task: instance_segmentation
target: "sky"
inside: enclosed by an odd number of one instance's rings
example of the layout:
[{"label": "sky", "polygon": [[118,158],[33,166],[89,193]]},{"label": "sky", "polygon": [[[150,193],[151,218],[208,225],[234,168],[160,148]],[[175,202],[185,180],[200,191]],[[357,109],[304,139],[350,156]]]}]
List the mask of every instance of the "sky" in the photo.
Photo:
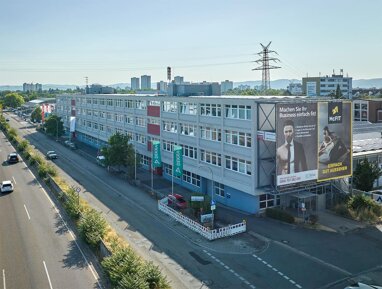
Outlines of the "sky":
[{"label": "sky", "polygon": [[230,80],[235,82],[261,80],[261,71],[251,70],[261,64],[253,62],[262,57],[256,54],[262,50],[260,43],[266,45],[271,41],[270,49],[278,53],[271,55],[280,60],[276,65],[282,68],[271,71],[271,80],[282,79],[300,79],[306,76],[330,75],[334,72],[338,74],[342,70],[354,79],[380,78],[382,67],[382,25],[381,18],[382,0],[324,0],[318,1],[296,0],[179,0],[175,1],[169,0],[59,0],[5,0],[1,2],[0,32],[0,85],[20,85],[26,83],[85,85],[85,76],[89,82],[103,84],[130,83],[131,77],[139,77],[144,74],[151,75],[152,82],[167,80],[166,67],[172,67],[172,76],[183,76],[185,81],[219,81]]}]

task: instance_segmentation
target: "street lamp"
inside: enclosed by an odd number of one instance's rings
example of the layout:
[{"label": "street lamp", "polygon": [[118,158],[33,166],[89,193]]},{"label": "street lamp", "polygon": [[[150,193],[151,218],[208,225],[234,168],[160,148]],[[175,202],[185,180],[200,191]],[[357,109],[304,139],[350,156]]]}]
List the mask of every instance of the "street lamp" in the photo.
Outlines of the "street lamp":
[{"label": "street lamp", "polygon": [[[212,188],[211,195],[211,207],[212,207],[212,204],[215,205],[214,198],[214,188],[213,173],[212,169],[208,166],[202,165],[197,166],[200,168],[206,168],[210,170],[211,176],[211,190]],[[214,208],[212,211],[212,208],[211,208],[212,214],[212,228],[214,228]]]}]

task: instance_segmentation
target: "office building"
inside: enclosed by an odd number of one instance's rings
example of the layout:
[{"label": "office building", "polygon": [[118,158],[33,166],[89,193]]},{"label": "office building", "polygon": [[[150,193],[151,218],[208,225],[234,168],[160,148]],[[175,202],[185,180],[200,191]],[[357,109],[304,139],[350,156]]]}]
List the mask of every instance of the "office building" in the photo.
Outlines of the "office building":
[{"label": "office building", "polygon": [[302,84],[300,83],[290,83],[288,86],[287,90],[291,93],[289,94],[296,96],[303,95],[302,88]]},{"label": "office building", "polygon": [[219,83],[215,83],[204,82],[200,83],[185,83],[181,84],[169,83],[168,88],[167,95],[172,96],[204,96],[221,95],[221,88]]},{"label": "office building", "polygon": [[[177,97],[150,95],[73,95],[65,94],[57,96],[57,114],[61,117],[68,132],[71,124],[75,129],[74,134],[78,141],[84,142],[95,147],[105,145],[110,137],[116,133],[126,134],[132,137],[132,142],[139,154],[142,167],[148,169],[151,165],[153,141],[160,141],[161,145],[162,166],[154,171],[166,179],[172,179],[173,150],[175,144],[183,147],[183,173],[180,178],[174,177],[174,182],[195,192],[213,195],[215,200],[229,207],[236,208],[249,213],[258,213],[269,207],[281,206],[297,208],[303,200],[309,210],[310,205],[321,209],[325,204],[325,192],[331,188],[330,179],[348,175],[352,165],[339,167],[339,162],[336,158],[336,170],[330,171],[318,181],[317,154],[318,144],[322,137],[322,126],[327,124],[327,118],[323,118],[324,122],[317,124],[317,115],[324,115],[323,110],[327,113],[341,112],[343,123],[334,125],[336,134],[342,138],[347,147],[351,136],[350,103],[327,102],[282,97],[230,96],[199,96]],[[309,171],[296,173],[293,177],[277,175],[276,149],[280,144],[284,144],[283,117],[292,118],[295,122],[299,137],[310,143],[305,148]],[[333,121],[338,121],[338,113]]]},{"label": "office building", "polygon": [[228,91],[233,89],[233,82],[228,80],[224,80],[226,81],[222,81],[221,84],[221,93],[223,94]]},{"label": "office building", "polygon": [[93,84],[89,87],[90,86],[86,86],[86,90],[85,88],[86,94],[110,94],[114,93],[114,88],[106,86],[103,86],[99,84]]},{"label": "office building", "polygon": [[141,78],[141,89],[144,90],[151,90],[151,76],[147,75],[142,75]]},{"label": "office building", "polygon": [[180,85],[178,84],[183,84],[184,82],[184,77],[180,76],[175,76],[174,79],[174,83]]},{"label": "office building", "polygon": [[138,77],[135,77],[131,78],[131,89],[134,90],[139,90],[140,88],[140,79]]},{"label": "office building", "polygon": [[159,82],[157,82],[157,91],[161,94],[167,94],[167,89],[168,87],[167,82],[161,81]]},{"label": "office building", "polygon": [[348,99],[352,99],[352,77],[344,77],[342,74],[338,75],[334,74],[330,76],[326,75],[325,77],[308,77],[302,78],[302,91],[303,95],[310,97],[318,97],[323,96],[327,97],[330,96],[335,95],[338,85],[340,89],[343,97]]},{"label": "office building", "polygon": [[29,83],[31,84],[25,83],[23,85],[23,92],[41,92],[42,90],[42,84],[36,83],[37,84]]}]

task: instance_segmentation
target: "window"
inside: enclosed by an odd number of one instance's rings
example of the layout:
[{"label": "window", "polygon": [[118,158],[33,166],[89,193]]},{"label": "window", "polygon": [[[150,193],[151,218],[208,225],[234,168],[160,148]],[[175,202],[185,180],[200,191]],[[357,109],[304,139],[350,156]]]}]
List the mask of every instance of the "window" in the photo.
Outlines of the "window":
[{"label": "window", "polygon": [[240,132],[236,131],[225,130],[225,137],[224,139],[225,143],[241,146],[247,147],[251,147],[251,134],[249,133]]},{"label": "window", "polygon": [[134,123],[134,117],[130,115],[125,115],[125,117],[124,115],[125,123],[133,125]]},{"label": "window", "polygon": [[250,120],[251,118],[251,106],[239,105],[225,105],[225,117],[228,118],[237,119]]},{"label": "window", "polygon": [[122,103],[123,103],[122,99],[116,99],[115,102],[115,106],[118,107],[122,107]]},{"label": "window", "polygon": [[104,125],[103,124],[99,124],[99,129],[100,131],[104,131]]},{"label": "window", "polygon": [[215,153],[216,152],[211,152],[203,150],[200,151],[201,155],[201,161],[204,162],[217,166],[221,167],[221,154]]},{"label": "window", "polygon": [[137,132],[135,140],[137,141],[135,142],[142,144],[146,144],[146,139],[145,135],[141,134],[138,134]]},{"label": "window", "polygon": [[164,101],[162,107],[162,111],[166,112],[175,113],[177,112],[177,103],[175,102]]},{"label": "window", "polygon": [[91,104],[92,103],[92,99],[90,98],[86,98],[86,104]]},{"label": "window", "polygon": [[160,120],[156,118],[149,118],[148,121],[151,125],[152,124],[160,125]]},{"label": "window", "polygon": [[146,122],[144,118],[140,117],[136,117],[136,125],[141,127],[145,127],[146,126]]},{"label": "window", "polygon": [[182,145],[183,149],[183,156],[193,159],[197,159],[197,148],[186,145]]},{"label": "window", "polygon": [[216,182],[214,182],[214,193],[219,196],[221,197],[225,197],[224,186],[223,184]]},{"label": "window", "polygon": [[151,100],[150,102],[149,100],[149,105],[152,106],[160,106],[160,101],[155,101]]},{"label": "window", "polygon": [[96,98],[93,99],[93,104],[97,105],[98,103],[98,99]]},{"label": "window", "polygon": [[180,113],[184,114],[188,114],[195,115],[197,114],[197,104],[193,103],[183,102],[184,103],[180,103]]},{"label": "window", "polygon": [[198,175],[185,170],[183,170],[183,175],[182,177],[183,181],[184,181],[195,186],[200,187],[200,176]]},{"label": "window", "polygon": [[86,111],[86,115],[91,116],[92,114],[92,110],[88,109]]},{"label": "window", "polygon": [[112,118],[112,116],[110,112],[107,112],[106,115],[107,120],[111,120]]},{"label": "window", "polygon": [[147,156],[139,154],[140,163],[141,165],[145,165],[148,166],[150,162],[150,158]]},{"label": "window", "polygon": [[124,103],[126,108],[133,109],[134,107],[134,105],[133,100],[125,100]]},{"label": "window", "polygon": [[200,127],[200,137],[203,139],[215,141],[221,141],[221,130],[216,128],[204,127]]},{"label": "window", "polygon": [[136,108],[139,109],[146,109],[146,101],[138,100],[136,102]]},{"label": "window", "polygon": [[196,126],[191,124],[189,124],[181,123],[180,126],[180,130],[181,134],[191,136],[196,136]]},{"label": "window", "polygon": [[[172,176],[172,165],[164,163],[164,170],[166,174]],[[173,176],[176,178],[180,179],[180,176]]]},{"label": "window", "polygon": [[200,115],[204,116],[208,116],[219,117],[221,116],[221,105],[219,104],[200,104]]},{"label": "window", "polygon": [[163,121],[163,125],[162,130],[165,131],[171,132],[173,133],[177,133],[177,123],[173,122],[165,121]]},{"label": "window", "polygon": [[269,194],[263,194],[259,196],[259,203],[260,209],[265,209],[269,207],[273,207],[281,205],[280,204],[280,196],[277,196]]},{"label": "window", "polygon": [[99,103],[101,104],[99,105],[105,105],[105,99],[100,99]]},{"label": "window", "polygon": [[115,114],[114,118],[115,116],[115,121],[118,122],[122,123],[124,120],[124,115],[122,114]]},{"label": "window", "polygon": [[226,162],[226,168],[237,172],[249,175],[251,175],[251,161],[239,159],[235,157],[227,156],[225,156]]},{"label": "window", "polygon": [[102,111],[100,111],[99,116],[101,118],[106,118],[106,113]]},{"label": "window", "polygon": [[163,140],[162,143],[163,150],[170,152],[173,152],[173,148],[175,144],[174,142],[167,141]]},{"label": "window", "polygon": [[113,100],[111,99],[107,99],[107,106],[113,106]]}]

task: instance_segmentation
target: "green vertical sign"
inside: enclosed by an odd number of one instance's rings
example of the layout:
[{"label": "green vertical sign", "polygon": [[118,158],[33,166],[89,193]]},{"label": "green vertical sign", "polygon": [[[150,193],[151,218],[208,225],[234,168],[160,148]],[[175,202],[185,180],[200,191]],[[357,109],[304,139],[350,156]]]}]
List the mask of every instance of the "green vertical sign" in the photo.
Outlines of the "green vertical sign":
[{"label": "green vertical sign", "polygon": [[178,146],[174,145],[173,158],[173,169],[174,167],[173,175],[179,177],[181,177],[183,173],[183,150],[181,146]]},{"label": "green vertical sign", "polygon": [[161,159],[160,146],[160,142],[158,141],[153,141],[152,144],[152,150],[153,156],[152,154],[153,165],[152,163],[153,168],[161,167],[162,165]]}]

